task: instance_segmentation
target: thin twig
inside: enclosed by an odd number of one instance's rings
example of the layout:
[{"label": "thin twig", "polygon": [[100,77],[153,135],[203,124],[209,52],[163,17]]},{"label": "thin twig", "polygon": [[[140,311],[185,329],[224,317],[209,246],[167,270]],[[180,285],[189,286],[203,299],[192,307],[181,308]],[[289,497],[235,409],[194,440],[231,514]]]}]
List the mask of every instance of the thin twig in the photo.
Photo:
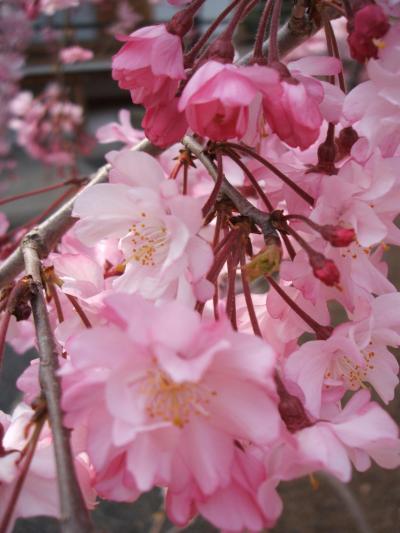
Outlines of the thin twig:
[{"label": "thin twig", "polygon": [[22,248],[22,253],[25,265],[26,274],[31,277],[31,305],[35,328],[40,361],[40,368],[39,375],[40,383],[47,405],[49,420],[52,432],[56,466],[59,495],[61,520],[61,529],[63,533],[86,533],[94,531],[81,492],[76,476],[70,441],[70,431],[63,426],[61,406],[61,387],[56,372],[58,368],[58,355],[57,348],[50,323],[43,290],[41,271],[40,253],[45,246],[42,241],[41,232],[32,232],[23,239]]}]

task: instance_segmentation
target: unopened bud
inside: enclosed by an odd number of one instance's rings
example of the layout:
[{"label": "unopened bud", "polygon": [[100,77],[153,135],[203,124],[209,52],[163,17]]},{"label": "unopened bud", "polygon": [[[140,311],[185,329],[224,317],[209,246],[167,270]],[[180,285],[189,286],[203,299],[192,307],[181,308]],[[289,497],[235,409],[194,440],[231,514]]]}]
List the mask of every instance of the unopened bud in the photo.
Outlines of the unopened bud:
[{"label": "unopened bud", "polygon": [[358,134],[355,129],[351,126],[343,128],[340,132],[336,142],[340,155],[343,156],[350,154],[351,148],[359,138]]},{"label": "unopened bud", "polygon": [[340,280],[340,274],[335,264],[332,260],[328,259],[322,254],[315,252],[309,256],[310,264],[313,270],[314,276],[316,277],[328,286],[334,286],[338,284]]},{"label": "unopened bud", "polygon": [[250,282],[255,280],[264,275],[271,275],[274,273],[279,271],[282,255],[282,249],[279,240],[274,238],[272,242],[266,245],[259,253],[254,256],[250,262],[245,265],[243,269],[247,278]]},{"label": "unopened bud", "polygon": [[209,60],[214,60],[218,61],[222,63],[232,63],[234,58],[235,51],[231,39],[224,36],[221,36],[214,41],[210,46],[207,52],[206,59]]},{"label": "unopened bud", "polygon": [[358,61],[362,63],[367,59],[372,57],[376,58],[378,54],[377,40],[384,36],[388,31],[390,27],[389,21],[382,8],[378,5],[372,4],[364,7],[357,12],[352,23],[349,28],[349,35],[348,40],[351,56]]},{"label": "unopened bud", "polygon": [[321,226],[321,233],[322,237],[335,247],[345,247],[351,244],[355,239],[355,231],[351,228],[346,228],[341,226],[329,225]]},{"label": "unopened bud", "polygon": [[31,308],[29,304],[25,302],[17,302],[13,310],[13,314],[17,321],[17,322],[22,321],[29,319],[29,318],[31,314]]},{"label": "unopened bud", "polygon": [[191,13],[186,10],[182,10],[174,15],[171,20],[167,23],[166,27],[168,32],[179,36],[180,37],[184,37],[191,29],[193,25],[193,19],[194,21],[193,13]]},{"label": "unopened bud", "polygon": [[336,151],[336,147],[334,143],[329,141],[324,141],[318,148],[317,155],[318,153],[318,163],[316,168],[318,172],[324,173],[328,175],[334,175],[338,173],[338,169],[335,167]]}]

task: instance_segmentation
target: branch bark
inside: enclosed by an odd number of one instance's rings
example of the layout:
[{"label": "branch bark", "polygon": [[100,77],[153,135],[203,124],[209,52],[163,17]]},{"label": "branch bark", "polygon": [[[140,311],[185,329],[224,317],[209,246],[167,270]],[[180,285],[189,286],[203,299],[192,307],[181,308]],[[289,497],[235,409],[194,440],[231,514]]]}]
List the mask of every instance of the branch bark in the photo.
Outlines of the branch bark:
[{"label": "branch bark", "polygon": [[[275,233],[275,231],[270,224],[270,217],[269,213],[261,211],[252,204],[234,187],[228,181],[224,175],[220,190],[220,194],[222,194],[229,198],[241,215],[249,217],[250,219],[260,227],[264,235]],[[182,144],[196,156],[203,165],[215,182],[218,180],[218,170],[212,161],[205,152],[203,146],[196,141],[193,137],[186,135],[182,140]]]},{"label": "branch bark", "polygon": [[56,465],[61,517],[61,527],[62,533],[90,533],[94,530],[77,481],[70,441],[70,431],[63,426],[61,406],[61,386],[56,372],[58,368],[58,354],[56,342],[52,332],[43,291],[41,276],[41,264],[39,250],[44,248],[41,235],[38,230],[37,232],[31,232],[23,239],[22,248],[22,253],[27,275],[31,277],[31,305],[40,360],[39,378],[42,391],[46,400],[49,421],[52,432],[54,453]]}]

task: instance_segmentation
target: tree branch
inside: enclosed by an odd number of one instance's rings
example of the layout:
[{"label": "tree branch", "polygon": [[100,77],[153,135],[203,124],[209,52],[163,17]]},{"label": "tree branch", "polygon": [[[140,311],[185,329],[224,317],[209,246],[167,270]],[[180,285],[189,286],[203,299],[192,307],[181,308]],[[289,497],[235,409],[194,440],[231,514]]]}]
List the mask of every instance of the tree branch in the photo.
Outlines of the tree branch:
[{"label": "tree branch", "polygon": [[[264,236],[276,232],[270,223],[270,217],[269,213],[261,211],[252,204],[234,187],[228,181],[224,175],[220,189],[220,194],[222,194],[229,198],[241,215],[248,217],[262,229]],[[216,183],[218,179],[218,169],[205,152],[203,146],[197,142],[194,138],[186,134],[182,140],[182,144],[196,156]]]},{"label": "tree branch", "polygon": [[41,264],[39,250],[43,248],[42,236],[39,231],[32,231],[24,238],[22,244],[22,253],[27,275],[31,277],[31,305],[40,360],[39,380],[46,401],[48,416],[53,438],[53,446],[55,457],[61,516],[61,528],[63,533],[90,533],[94,530],[77,481],[70,441],[70,431],[63,426],[61,406],[61,387],[56,372],[58,368],[58,354],[56,342],[52,332],[43,291],[41,275]]}]

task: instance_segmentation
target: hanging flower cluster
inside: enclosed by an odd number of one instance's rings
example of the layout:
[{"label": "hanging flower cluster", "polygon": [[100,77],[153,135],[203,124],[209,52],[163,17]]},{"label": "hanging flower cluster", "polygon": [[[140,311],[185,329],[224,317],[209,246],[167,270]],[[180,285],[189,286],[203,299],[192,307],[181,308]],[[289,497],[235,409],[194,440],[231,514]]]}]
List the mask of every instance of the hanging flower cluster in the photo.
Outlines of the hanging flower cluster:
[{"label": "hanging flower cluster", "polygon": [[88,153],[91,148],[90,138],[82,131],[83,115],[82,107],[65,99],[59,86],[55,84],[47,87],[41,95],[35,98],[30,91],[22,91],[11,101],[10,106],[12,117],[9,124],[12,130],[17,131],[17,143],[24,147],[30,156],[44,163],[60,167],[74,165],[77,153]]},{"label": "hanging flower cluster", "polygon": [[[399,214],[400,94],[400,24],[383,6],[365,3],[355,12],[347,1],[340,10],[347,13],[350,51],[355,60],[365,61],[368,78],[346,94],[345,77],[334,32],[325,7],[320,7],[329,55],[304,57],[288,63],[279,55],[278,34],[281,1],[266,1],[250,61],[236,63],[232,39],[236,26],[258,2],[233,0],[192,48],[186,51],[184,38],[204,0],[169,3],[183,6],[168,23],[144,27],[121,39],[124,44],[112,60],[112,75],[122,89],[129,90],[133,103],[145,106],[144,130],[159,158],[131,147],[142,135],[131,127],[126,112],[121,112],[120,121],[99,130],[98,138],[104,142],[120,140],[127,146],[108,154],[108,182],[88,186],[78,194],[71,210],[74,223],[42,265],[42,276],[50,322],[57,343],[64,424],[72,430],[72,455],[87,508],[92,508],[94,496],[129,503],[156,486],[164,489],[166,513],[173,524],[184,526],[199,513],[223,532],[259,531],[273,526],[283,510],[277,488],[280,483],[322,470],[347,483],[354,468],[365,472],[373,461],[386,469],[400,466],[399,429],[384,408],[394,398],[400,368],[390,348],[400,346],[400,295],[388,278],[383,252],[391,245],[400,246],[400,233],[394,221]],[[54,466],[41,470],[54,441],[45,424],[46,415],[37,406],[40,393],[37,359],[17,381],[27,404],[34,402],[35,415],[21,405],[12,417],[0,417],[0,518],[7,527],[12,517],[38,513],[59,516],[58,503],[31,493],[32,484],[40,482],[44,493],[54,492]],[[31,283],[25,275],[3,290],[1,336],[15,345],[18,335],[34,344],[32,330],[21,332],[30,317]],[[80,123],[73,109],[60,108],[59,129],[69,120]],[[29,113],[20,112],[19,136],[29,139]],[[10,495],[23,474],[26,479],[17,504]],[[221,21],[230,14],[229,24],[213,41],[212,35]],[[269,48],[266,54],[262,45],[269,24]],[[331,318],[332,301],[343,319]],[[31,99],[25,107],[35,113]]]}]

